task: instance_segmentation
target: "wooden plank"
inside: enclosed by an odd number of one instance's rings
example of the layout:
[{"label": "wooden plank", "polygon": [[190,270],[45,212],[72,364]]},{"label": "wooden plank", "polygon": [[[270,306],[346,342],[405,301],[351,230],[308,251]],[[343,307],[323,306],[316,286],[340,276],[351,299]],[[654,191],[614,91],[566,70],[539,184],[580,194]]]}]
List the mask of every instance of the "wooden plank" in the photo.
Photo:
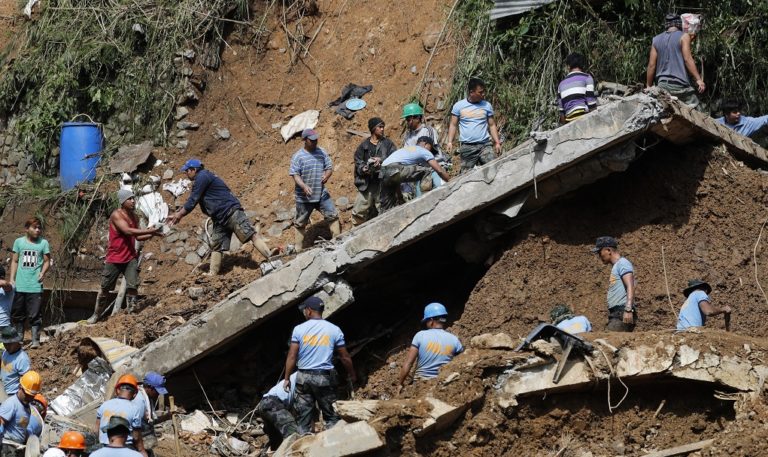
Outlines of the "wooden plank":
[{"label": "wooden plank", "polygon": [[668,457],[681,455],[685,455],[703,449],[712,445],[715,439],[710,439],[701,441],[659,451],[647,454],[642,457]]}]

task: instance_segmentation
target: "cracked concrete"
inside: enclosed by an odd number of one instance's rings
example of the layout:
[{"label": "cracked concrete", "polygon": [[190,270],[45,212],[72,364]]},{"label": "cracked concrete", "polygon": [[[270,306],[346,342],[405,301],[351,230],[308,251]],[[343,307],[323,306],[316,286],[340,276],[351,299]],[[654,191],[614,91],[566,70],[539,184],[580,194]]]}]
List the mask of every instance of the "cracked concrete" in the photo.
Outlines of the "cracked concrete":
[{"label": "cracked concrete", "polygon": [[[146,346],[128,361],[131,370],[140,373],[153,370],[168,374],[187,366],[224,344],[269,320],[272,315],[319,291],[328,282],[340,283],[348,272],[358,271],[448,226],[496,205],[519,201],[524,192],[531,192],[538,182],[545,183],[549,177],[556,177],[556,190],[572,190],[603,174],[623,170],[634,157],[632,142],[662,122],[666,127],[653,130],[664,137],[676,133],[668,128],[671,122],[689,123],[689,127],[720,132],[716,122],[688,112],[674,102],[664,102],[643,93],[602,106],[578,121],[537,136],[537,141],[529,140],[493,162],[456,178],[448,184],[353,229],[328,246],[304,252],[277,270],[245,286],[199,316]],[[732,150],[761,161],[768,155],[752,147],[740,149],[745,142],[722,137]],[[353,290],[342,288],[348,295],[338,298],[338,309],[353,302]],[[600,170],[586,162],[591,158],[598,158]]]}]

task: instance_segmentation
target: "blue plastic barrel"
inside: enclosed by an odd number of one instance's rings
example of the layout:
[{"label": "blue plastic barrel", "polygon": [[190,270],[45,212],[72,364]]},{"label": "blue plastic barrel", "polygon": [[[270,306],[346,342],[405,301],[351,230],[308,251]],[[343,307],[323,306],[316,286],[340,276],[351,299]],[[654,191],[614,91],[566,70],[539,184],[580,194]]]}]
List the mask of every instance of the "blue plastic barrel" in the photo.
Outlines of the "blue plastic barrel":
[{"label": "blue plastic barrel", "polygon": [[100,160],[103,147],[103,137],[100,125],[92,122],[67,122],[62,125],[60,144],[60,179],[62,191],[67,191],[84,182],[92,182],[96,175],[96,167]]}]

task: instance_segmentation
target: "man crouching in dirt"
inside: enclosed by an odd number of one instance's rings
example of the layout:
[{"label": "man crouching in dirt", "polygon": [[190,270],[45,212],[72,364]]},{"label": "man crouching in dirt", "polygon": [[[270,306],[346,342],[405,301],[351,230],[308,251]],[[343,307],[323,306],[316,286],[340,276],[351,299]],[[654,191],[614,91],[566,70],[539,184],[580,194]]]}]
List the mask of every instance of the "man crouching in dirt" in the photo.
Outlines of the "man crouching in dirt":
[{"label": "man crouching in dirt", "polygon": [[729,305],[717,306],[713,305],[709,296],[712,290],[711,286],[707,282],[695,279],[688,281],[688,287],[683,290],[683,295],[687,298],[680,311],[677,324],[677,330],[684,330],[694,327],[703,327],[708,317],[724,314],[725,326],[726,331],[730,331],[730,317],[732,310]]},{"label": "man crouching in dirt", "polygon": [[437,377],[440,368],[449,362],[457,355],[461,353],[464,349],[459,339],[454,335],[443,329],[447,319],[447,310],[441,303],[431,303],[425,307],[422,323],[428,328],[417,333],[412,340],[412,344],[407,354],[406,359],[400,371],[399,379],[400,387],[404,386],[409,376],[414,362],[418,360],[416,367],[415,379],[429,379]]},{"label": "man crouching in dirt", "polygon": [[553,325],[562,330],[571,334],[577,334],[591,332],[592,326],[587,317],[582,315],[574,315],[573,311],[565,304],[558,304],[550,311],[550,317]]},{"label": "man crouching in dirt", "polygon": [[194,182],[189,198],[182,208],[167,218],[169,225],[174,225],[193,210],[199,202],[202,212],[213,220],[213,232],[211,236],[211,255],[209,275],[217,275],[220,270],[224,251],[229,250],[231,236],[233,232],[243,244],[252,241],[254,246],[268,262],[272,254],[265,241],[257,234],[247,217],[240,203],[223,180],[210,171],[205,169],[201,161],[196,159],[190,159],[182,166],[181,171],[186,173],[187,177]]},{"label": "man crouching in dirt", "polygon": [[136,204],[134,194],[130,190],[122,189],[117,192],[118,201],[121,206],[112,212],[109,219],[109,238],[100,290],[97,296],[93,315],[86,321],[90,324],[97,323],[106,309],[109,291],[115,287],[119,275],[123,273],[126,283],[126,300],[128,312],[132,311],[135,307],[139,283],[138,254],[136,247],[136,241],[144,241],[156,236],[162,236],[160,227],[152,227],[145,229],[138,228],[138,220],[134,211]]},{"label": "man crouching in dirt", "polygon": [[282,379],[266,393],[263,396],[256,408],[257,414],[261,417],[264,422],[264,431],[268,436],[270,448],[274,451],[278,449],[282,442],[291,435],[297,433],[298,427],[295,419],[291,411],[296,384],[297,373],[292,373],[289,378],[291,386],[287,392],[284,388],[284,383]]},{"label": "man crouching in dirt", "polygon": [[618,250],[618,243],[613,237],[607,236],[598,237],[595,246],[592,250],[605,265],[612,264],[607,295],[608,315],[607,331],[632,332],[636,324],[637,316],[634,300],[635,287],[634,268],[630,261],[621,255]]}]

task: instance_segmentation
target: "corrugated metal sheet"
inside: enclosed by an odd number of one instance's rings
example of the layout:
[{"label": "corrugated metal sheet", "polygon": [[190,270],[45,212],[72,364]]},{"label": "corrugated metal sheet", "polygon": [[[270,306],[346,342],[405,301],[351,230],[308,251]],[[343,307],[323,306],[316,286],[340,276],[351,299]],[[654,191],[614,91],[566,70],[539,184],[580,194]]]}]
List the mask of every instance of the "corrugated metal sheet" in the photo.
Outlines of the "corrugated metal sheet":
[{"label": "corrugated metal sheet", "polygon": [[506,17],[523,13],[543,6],[553,2],[555,0],[495,0],[495,5],[493,9],[490,13],[490,17],[495,20]]}]

